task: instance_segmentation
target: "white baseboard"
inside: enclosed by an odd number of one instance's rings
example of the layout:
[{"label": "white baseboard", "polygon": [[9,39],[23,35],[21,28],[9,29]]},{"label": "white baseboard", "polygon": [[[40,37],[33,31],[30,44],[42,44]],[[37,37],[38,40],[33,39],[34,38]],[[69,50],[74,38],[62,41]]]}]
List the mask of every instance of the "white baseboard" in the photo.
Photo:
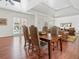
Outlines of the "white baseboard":
[{"label": "white baseboard", "polygon": [[5,38],[12,37],[14,36],[4,36],[0,37],[1,38]]}]

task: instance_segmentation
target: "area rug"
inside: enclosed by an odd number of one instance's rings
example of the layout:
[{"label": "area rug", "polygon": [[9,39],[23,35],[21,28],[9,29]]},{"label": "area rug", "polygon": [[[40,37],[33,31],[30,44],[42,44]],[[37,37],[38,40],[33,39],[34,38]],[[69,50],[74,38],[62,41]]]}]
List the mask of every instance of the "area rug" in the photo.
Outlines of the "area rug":
[{"label": "area rug", "polygon": [[68,37],[67,41],[72,42],[73,42],[78,38],[75,36],[68,36]]}]

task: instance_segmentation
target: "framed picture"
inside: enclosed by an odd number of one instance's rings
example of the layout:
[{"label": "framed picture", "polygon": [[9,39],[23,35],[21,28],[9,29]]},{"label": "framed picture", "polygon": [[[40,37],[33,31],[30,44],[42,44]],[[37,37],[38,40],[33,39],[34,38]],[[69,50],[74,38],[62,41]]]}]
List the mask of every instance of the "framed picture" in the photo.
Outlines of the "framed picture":
[{"label": "framed picture", "polygon": [[7,25],[7,19],[5,18],[0,18],[0,26],[3,25]]},{"label": "framed picture", "polygon": [[63,27],[71,27],[72,25],[72,23],[61,23],[60,26]]}]

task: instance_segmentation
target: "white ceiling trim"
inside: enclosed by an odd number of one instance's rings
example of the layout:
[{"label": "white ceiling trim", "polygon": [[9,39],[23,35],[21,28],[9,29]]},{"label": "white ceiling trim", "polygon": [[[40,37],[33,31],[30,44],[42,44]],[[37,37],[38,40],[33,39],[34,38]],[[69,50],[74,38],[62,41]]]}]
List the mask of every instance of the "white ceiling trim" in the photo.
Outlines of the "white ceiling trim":
[{"label": "white ceiling trim", "polygon": [[69,2],[73,8],[79,11],[79,9],[74,6],[71,0],[69,0]]},{"label": "white ceiling trim", "polygon": [[52,17],[54,16],[50,16],[44,13],[42,13],[39,11],[32,9],[34,10],[29,10],[28,12],[32,13],[34,16],[36,14],[48,17],[50,17],[48,18]]},{"label": "white ceiling trim", "polygon": [[57,9],[55,10],[56,12],[64,9],[72,7],[71,4],[70,6],[61,8],[62,9]]},{"label": "white ceiling trim", "polygon": [[54,9],[52,10],[56,11],[56,9],[50,7],[50,6],[43,2],[43,3],[40,4],[46,5],[48,8]]},{"label": "white ceiling trim", "polygon": [[60,18],[65,17],[69,17],[77,15],[79,15],[79,13],[74,13],[76,14],[69,15],[57,16],[54,17],[56,18]]}]

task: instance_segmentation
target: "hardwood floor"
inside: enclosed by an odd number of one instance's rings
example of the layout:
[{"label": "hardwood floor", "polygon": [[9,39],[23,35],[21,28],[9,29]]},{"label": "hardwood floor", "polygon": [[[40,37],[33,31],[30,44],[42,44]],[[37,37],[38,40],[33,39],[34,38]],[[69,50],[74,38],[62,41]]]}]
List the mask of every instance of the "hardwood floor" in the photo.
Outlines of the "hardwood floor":
[{"label": "hardwood floor", "polygon": [[[0,38],[0,59],[37,59],[37,55],[34,53],[32,53],[29,57],[26,53],[26,50],[24,48],[24,40],[22,36],[22,38],[16,37],[8,37],[6,38]],[[79,59],[79,38],[77,38],[77,40],[73,42],[63,42],[63,51],[62,52],[58,49],[56,48],[54,52],[52,48],[51,55],[52,56],[51,59]],[[43,55],[41,56],[44,56],[40,59],[48,59],[48,57],[47,52],[48,54],[47,50],[48,52],[47,47],[47,46],[41,48],[42,50]]]}]

